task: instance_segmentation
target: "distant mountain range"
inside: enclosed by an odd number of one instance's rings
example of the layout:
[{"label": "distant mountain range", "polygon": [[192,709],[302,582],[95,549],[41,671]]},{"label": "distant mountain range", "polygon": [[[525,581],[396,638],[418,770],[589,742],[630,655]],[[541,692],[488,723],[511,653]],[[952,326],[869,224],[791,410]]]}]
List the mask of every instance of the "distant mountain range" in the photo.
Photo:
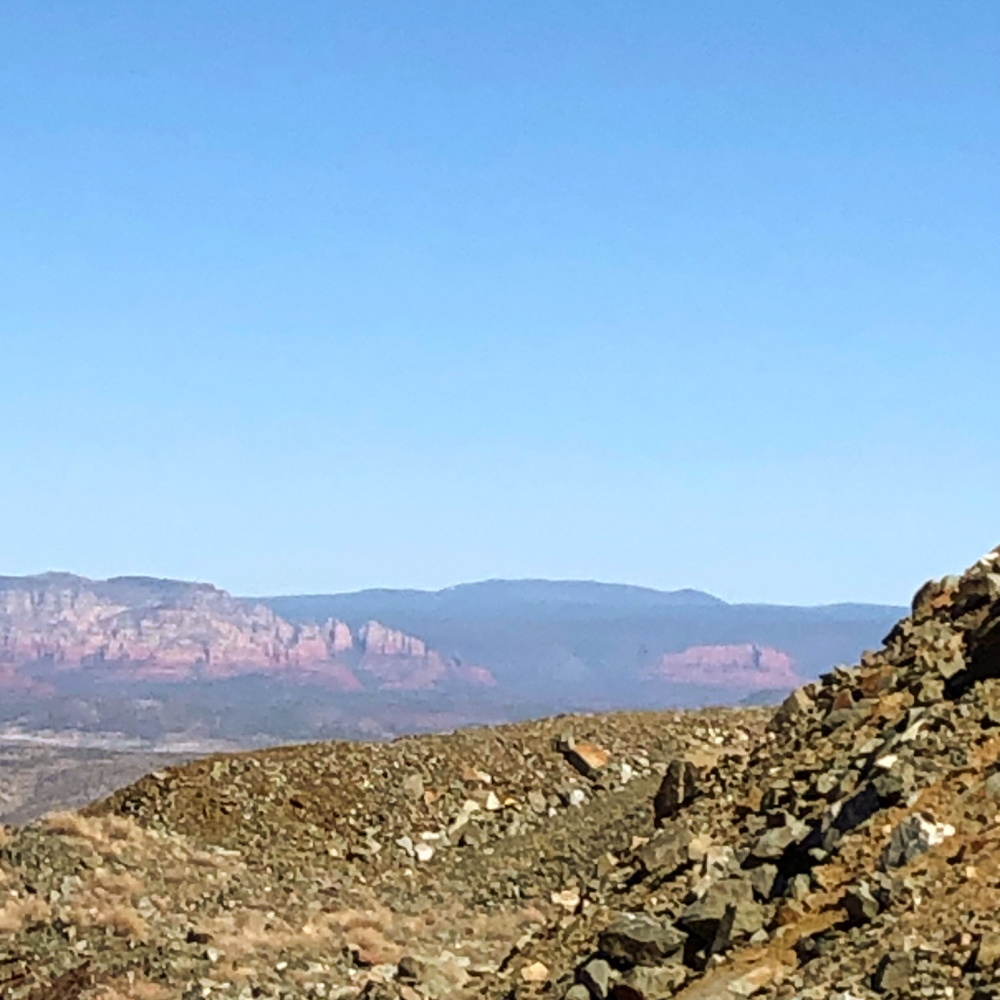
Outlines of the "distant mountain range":
[{"label": "distant mountain range", "polygon": [[851,604],[805,607],[729,603],[698,590],[660,591],[643,587],[585,581],[491,580],[432,591],[377,589],[345,594],[272,597],[260,599],[283,619],[302,625],[335,618],[355,627],[370,619],[421,637],[444,656],[486,666],[501,687],[549,698],[566,694],[611,705],[642,705],[672,700],[687,704],[715,700],[723,693],[728,702],[762,689],[787,690],[841,662],[853,662],[864,648],[876,646],[904,609],[894,606]]},{"label": "distant mountain range", "polygon": [[696,589],[665,592],[641,587],[583,581],[491,580],[434,591],[374,590],[343,594],[239,598],[208,584],[138,577],[95,581],[69,574],[49,573],[30,577],[0,577],[0,692],[5,693],[0,722],[37,717],[41,707],[52,717],[88,715],[79,705],[117,705],[113,714],[127,732],[136,728],[134,701],[173,706],[159,727],[196,728],[215,737],[278,725],[283,738],[303,738],[357,723],[361,711],[375,730],[392,714],[390,730],[437,727],[454,719],[467,722],[570,709],[729,703],[777,696],[839,662],[853,662],[864,648],[875,647],[904,609],[851,603],[814,608],[730,604]]}]

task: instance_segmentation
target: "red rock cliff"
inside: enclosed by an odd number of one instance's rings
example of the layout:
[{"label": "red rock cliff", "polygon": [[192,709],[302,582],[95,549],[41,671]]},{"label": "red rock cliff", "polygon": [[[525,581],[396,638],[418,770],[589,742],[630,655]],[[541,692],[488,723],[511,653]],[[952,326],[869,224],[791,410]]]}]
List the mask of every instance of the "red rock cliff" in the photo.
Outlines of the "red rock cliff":
[{"label": "red rock cliff", "polygon": [[133,578],[93,581],[63,573],[36,577],[0,579],[0,687],[24,686],[27,675],[40,670],[63,671],[98,669],[123,680],[185,680],[229,677],[250,673],[280,674],[291,679],[321,680],[346,691],[367,687],[421,689],[456,680],[482,684],[493,681],[488,671],[451,664],[417,638],[369,621],[355,636],[346,623],[330,619],[322,625],[289,623],[265,606],[241,601],[210,585]]}]

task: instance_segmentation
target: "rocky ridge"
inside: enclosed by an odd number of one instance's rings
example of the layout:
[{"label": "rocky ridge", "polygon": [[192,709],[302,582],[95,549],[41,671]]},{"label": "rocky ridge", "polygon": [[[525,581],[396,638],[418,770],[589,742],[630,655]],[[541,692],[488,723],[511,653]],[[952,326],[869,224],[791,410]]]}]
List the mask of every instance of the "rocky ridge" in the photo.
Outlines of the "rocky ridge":
[{"label": "rocky ridge", "polygon": [[[927,584],[915,595],[912,614],[893,629],[880,651],[867,653],[855,669],[840,668],[792,694],[770,722],[767,735],[738,766],[725,759],[711,769],[673,762],[654,802],[657,831],[616,866],[610,885],[572,925],[551,929],[525,952],[510,995],[646,997],[776,996],[804,998],[899,996],[950,997],[981,1000],[999,995],[996,905],[1000,897],[1000,556],[997,549],[962,575]],[[651,936],[663,945],[641,953],[638,941]],[[542,988],[527,969],[548,969]]]},{"label": "rocky ridge", "polygon": [[210,680],[252,674],[272,675],[326,685],[340,691],[432,689],[447,683],[493,686],[492,674],[484,668],[447,659],[417,638],[371,620],[356,630],[333,618],[321,623],[289,623],[262,603],[247,603],[211,585],[128,577],[96,582],[67,574],[46,574],[38,577],[0,578],[0,688],[42,689],[67,673],[82,673],[114,682]]},{"label": "rocky ridge", "polygon": [[775,712],[634,713],[563,718],[375,745],[321,744],[215,758],[154,774],[87,810],[7,831],[0,855],[0,989],[13,999],[66,996],[429,998],[462,997],[645,1000],[752,996],[852,1000],[916,996],[979,1000],[1000,994],[1000,556],[998,549],[963,574],[925,585],[881,649],[798,690]]}]

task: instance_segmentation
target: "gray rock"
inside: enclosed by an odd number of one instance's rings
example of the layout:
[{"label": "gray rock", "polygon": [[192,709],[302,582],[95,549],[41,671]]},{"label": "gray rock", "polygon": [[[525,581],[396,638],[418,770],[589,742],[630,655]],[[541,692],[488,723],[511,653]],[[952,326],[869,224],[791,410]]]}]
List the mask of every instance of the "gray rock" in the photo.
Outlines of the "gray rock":
[{"label": "gray rock", "polygon": [[808,874],[801,873],[796,875],[789,881],[787,890],[785,894],[790,898],[797,901],[803,901],[808,897],[812,889],[811,880]]},{"label": "gray rock", "polygon": [[912,689],[917,705],[932,705],[940,703],[944,695],[944,682],[940,677],[922,676]]},{"label": "gray rock", "polygon": [[763,924],[763,910],[753,899],[753,888],[748,880],[733,878],[726,878],[710,886],[703,897],[689,905],[683,912],[677,924],[696,938],[709,945],[713,942],[729,906],[736,906],[729,935],[734,938],[755,933]]},{"label": "gray rock", "polygon": [[770,899],[774,884],[778,874],[778,868],[772,864],[765,863],[749,871],[747,877],[758,899],[765,901]]},{"label": "gray rock", "polygon": [[403,778],[402,787],[405,795],[412,801],[419,801],[423,797],[425,790],[424,783],[422,777],[419,773],[412,773]]},{"label": "gray rock", "polygon": [[698,770],[691,762],[680,759],[673,759],[669,764],[654,799],[654,816],[658,824],[672,817],[697,794]]},{"label": "gray rock", "polygon": [[670,923],[642,913],[618,913],[599,937],[599,949],[613,961],[633,966],[657,966],[683,951],[687,936]]},{"label": "gray rock", "polygon": [[599,958],[593,958],[578,970],[578,977],[580,981],[590,992],[594,1000],[606,1000],[608,993],[612,972],[611,967],[607,961]]},{"label": "gray rock", "polygon": [[779,725],[787,723],[797,716],[807,711],[813,705],[813,701],[805,688],[798,688],[790,693],[775,713],[773,723]]},{"label": "gray rock", "polygon": [[548,808],[548,804],[545,796],[539,790],[533,789],[527,793],[527,801],[530,808],[535,812],[539,814],[545,814]]},{"label": "gray rock", "polygon": [[750,857],[754,860],[762,861],[775,860],[781,857],[789,846],[801,839],[808,831],[806,824],[791,818],[786,824],[766,830],[759,838],[751,850]]},{"label": "gray rock", "polygon": [[976,953],[975,960],[976,968],[980,970],[993,969],[1000,961],[1000,932],[988,931],[982,934]]},{"label": "gray rock", "polygon": [[647,874],[663,878],[671,876],[687,864],[689,858],[688,849],[693,837],[689,829],[678,823],[669,823],[652,837],[649,842],[637,851],[635,857]]},{"label": "gray rock", "polygon": [[707,950],[708,955],[720,954],[729,950],[733,943],[735,925],[738,912],[738,904],[732,903],[727,906],[723,915],[716,928],[715,934]]},{"label": "gray rock", "polygon": [[990,800],[994,802],[1000,800],[1000,771],[989,777],[985,783],[985,793]]},{"label": "gray rock", "polygon": [[872,987],[879,992],[900,992],[907,991],[910,986],[914,971],[914,961],[910,953],[899,951],[894,951],[883,955],[872,977]]},{"label": "gray rock", "polygon": [[869,922],[877,916],[880,910],[880,905],[867,883],[862,882],[847,891],[843,901],[845,909],[852,924],[861,925]]},{"label": "gray rock", "polygon": [[418,960],[412,956],[403,956],[399,961],[397,968],[397,978],[402,982],[407,982],[412,983],[420,980],[423,970],[423,964]]},{"label": "gray rock", "polygon": [[664,997],[672,996],[675,991],[684,985],[687,975],[683,966],[675,964],[656,968],[641,966],[630,971],[621,982],[613,987],[611,995],[616,1000],[660,1000]]},{"label": "gray rock", "polygon": [[879,859],[878,867],[884,871],[903,866],[941,842],[956,831],[948,825],[935,823],[915,812],[903,820],[893,829],[890,838]]}]

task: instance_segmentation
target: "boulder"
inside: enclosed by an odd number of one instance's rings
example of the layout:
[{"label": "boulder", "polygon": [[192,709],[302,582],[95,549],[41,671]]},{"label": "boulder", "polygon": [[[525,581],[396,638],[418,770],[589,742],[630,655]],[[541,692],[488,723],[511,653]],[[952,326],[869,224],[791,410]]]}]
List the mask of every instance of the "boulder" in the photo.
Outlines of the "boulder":
[{"label": "boulder", "polygon": [[567,761],[584,777],[595,778],[607,765],[610,759],[610,754],[605,749],[593,743],[580,741],[563,749],[563,754]]},{"label": "boulder", "polygon": [[654,799],[654,816],[658,825],[676,815],[684,805],[692,800],[697,795],[697,785],[700,778],[700,770],[689,761],[677,758],[669,762],[668,766]]},{"label": "boulder", "polygon": [[805,837],[808,831],[808,825],[794,818],[786,815],[782,824],[767,830],[760,836],[750,851],[749,860],[760,862],[775,860],[781,857],[790,846]]},{"label": "boulder", "polygon": [[607,998],[613,969],[605,959],[595,958],[589,961],[579,969],[577,974],[580,982],[586,986],[594,1000],[603,1000]]},{"label": "boulder", "polygon": [[666,966],[656,967],[638,966],[627,973],[620,982],[612,988],[611,995],[615,1000],[660,1000],[660,998],[672,996],[677,989],[684,985],[687,975],[683,965],[671,964]]},{"label": "boulder", "polygon": [[892,951],[882,956],[872,978],[872,987],[879,992],[897,992],[904,993],[911,986],[911,982],[914,972],[914,962],[911,954],[903,951]]},{"label": "boulder", "polygon": [[703,897],[685,908],[678,922],[681,928],[707,945],[712,945],[730,906],[735,907],[728,933],[731,939],[752,934],[763,927],[763,909],[755,902],[752,885],[746,879],[726,878],[709,886]]},{"label": "boulder", "polygon": [[868,923],[876,917],[880,910],[880,904],[865,881],[847,890],[843,899],[844,908],[851,924],[858,926]]},{"label": "boulder", "polygon": [[616,915],[598,938],[601,952],[617,963],[629,966],[656,966],[681,953],[688,937],[671,923],[647,914],[622,912]]},{"label": "boulder", "polygon": [[889,841],[879,858],[878,866],[881,871],[886,871],[903,866],[954,834],[956,830],[949,824],[936,823],[916,812],[902,820],[892,831]]},{"label": "boulder", "polygon": [[411,773],[405,777],[402,783],[403,793],[412,801],[418,801],[422,800],[425,791],[424,784],[422,777],[419,773]]},{"label": "boulder", "polygon": [[772,864],[765,863],[754,868],[748,872],[748,879],[757,898],[763,901],[769,900],[778,874],[778,867]]},{"label": "boulder", "polygon": [[685,826],[676,822],[671,822],[658,831],[649,841],[635,852],[635,858],[647,874],[662,878],[670,877],[687,864],[690,858],[689,849],[694,839],[690,830]]},{"label": "boulder", "polygon": [[992,969],[1000,962],[1000,931],[987,931],[981,936],[976,953],[975,962],[975,967],[981,971]]},{"label": "boulder", "polygon": [[808,689],[804,687],[793,690],[782,703],[775,713],[772,722],[772,727],[786,724],[796,717],[808,711],[814,703]]}]

